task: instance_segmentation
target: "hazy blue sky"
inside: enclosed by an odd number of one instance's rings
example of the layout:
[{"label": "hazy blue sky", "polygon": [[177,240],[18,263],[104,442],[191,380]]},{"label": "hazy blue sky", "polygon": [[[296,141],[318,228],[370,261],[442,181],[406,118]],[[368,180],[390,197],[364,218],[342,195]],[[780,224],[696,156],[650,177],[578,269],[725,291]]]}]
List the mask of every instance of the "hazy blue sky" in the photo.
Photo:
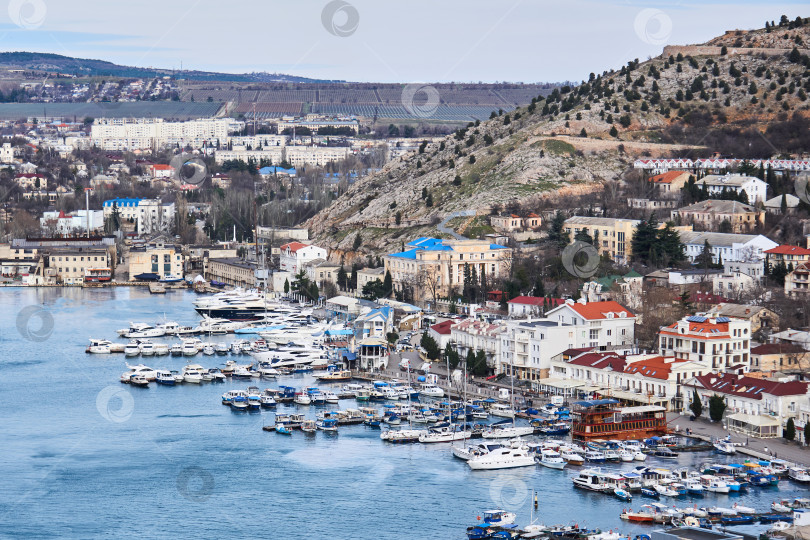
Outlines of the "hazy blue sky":
[{"label": "hazy blue sky", "polygon": [[0,23],[0,50],[29,50],[108,60],[121,64],[175,68],[195,69],[230,72],[260,71],[281,72],[316,78],[395,82],[428,81],[543,81],[580,80],[592,72],[617,67],[630,59],[659,55],[664,44],[700,43],[729,29],[762,27],[765,20],[810,15],[806,1],[704,1],[512,0],[331,0],[276,0],[252,1],[177,0],[124,2],[112,0],[4,0],[9,6]]}]

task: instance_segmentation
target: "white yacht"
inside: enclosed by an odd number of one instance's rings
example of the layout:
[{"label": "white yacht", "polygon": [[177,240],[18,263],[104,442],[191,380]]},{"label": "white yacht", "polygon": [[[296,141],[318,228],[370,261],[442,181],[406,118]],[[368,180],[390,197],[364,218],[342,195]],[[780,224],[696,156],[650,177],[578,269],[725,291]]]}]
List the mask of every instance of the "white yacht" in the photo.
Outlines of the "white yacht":
[{"label": "white yacht", "polygon": [[454,446],[450,449],[455,458],[456,457],[465,461],[488,453],[495,449],[499,448],[503,445],[496,443],[477,443],[479,444],[468,446]]},{"label": "white yacht", "polygon": [[420,396],[439,398],[444,397],[444,391],[436,385],[432,384],[422,384],[419,391]]},{"label": "white yacht", "polygon": [[158,384],[172,386],[176,385],[176,380],[174,376],[170,371],[166,370],[158,370],[156,376],[156,381]]},{"label": "white yacht", "polygon": [[531,466],[535,463],[533,458],[529,453],[527,449],[520,447],[516,448],[506,447],[502,447],[493,450],[486,454],[472,458],[467,461],[468,466],[473,470],[491,470]]},{"label": "white yacht", "polygon": [[132,339],[145,338],[161,337],[166,334],[162,329],[145,323],[130,323],[130,328],[124,331],[123,336],[124,337]]},{"label": "white yacht", "polygon": [[495,403],[490,407],[488,411],[490,415],[497,417],[508,418],[515,418],[515,411],[508,406],[500,403]]},{"label": "white yacht", "polygon": [[151,341],[147,340],[142,340],[140,343],[140,354],[143,356],[151,356],[155,355],[156,349],[155,351],[155,346]]},{"label": "white yacht", "polygon": [[184,366],[182,373],[183,377],[185,383],[199,384],[203,381],[202,372],[201,366],[192,364]]},{"label": "white yacht", "polygon": [[154,344],[154,354],[157,356],[164,356],[169,354],[170,350],[168,345],[164,343],[156,343],[158,344]]},{"label": "white yacht", "polygon": [[460,440],[465,440],[471,437],[472,432],[453,428],[453,426],[444,426],[429,429],[428,431],[420,434],[419,439],[419,443],[433,443],[450,442]]},{"label": "white yacht", "polygon": [[511,438],[529,435],[534,434],[534,428],[530,426],[514,426],[510,424],[496,424],[491,424],[490,428],[482,433],[482,438],[489,439]]},{"label": "white yacht", "polygon": [[564,460],[559,452],[549,449],[544,449],[536,459],[538,463],[546,467],[556,469],[563,469],[567,462]]},{"label": "white yacht", "polygon": [[107,340],[101,339],[94,339],[90,338],[90,344],[86,350],[87,353],[96,354],[110,354],[112,351],[112,342]]},{"label": "white yacht", "polygon": [[140,344],[136,341],[130,341],[125,347],[124,352],[125,356],[130,357],[139,356],[141,348]]},{"label": "white yacht", "polygon": [[132,376],[137,375],[144,377],[148,381],[152,381],[156,379],[157,375],[157,371],[150,367],[141,364],[133,366],[126,364],[130,371],[124,373],[121,377],[121,382],[128,382]]},{"label": "white yacht", "polygon": [[170,354],[173,356],[182,356],[183,354],[183,344],[181,343],[175,343],[177,344],[172,344],[170,348]]}]

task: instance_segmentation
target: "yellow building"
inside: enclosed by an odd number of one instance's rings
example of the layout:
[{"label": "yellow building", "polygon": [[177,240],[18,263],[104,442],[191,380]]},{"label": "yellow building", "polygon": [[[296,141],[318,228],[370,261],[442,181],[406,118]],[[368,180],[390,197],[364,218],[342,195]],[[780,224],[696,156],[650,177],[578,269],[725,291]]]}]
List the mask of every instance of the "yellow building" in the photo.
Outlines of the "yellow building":
[{"label": "yellow building", "polygon": [[569,241],[573,242],[577,233],[584,230],[593,238],[594,244],[598,249],[599,255],[606,254],[619,263],[625,263],[630,260],[632,252],[631,239],[640,220],[613,218],[574,216],[564,221],[564,230],[569,236]]},{"label": "yellow building", "polygon": [[394,289],[403,293],[406,299],[416,302],[432,302],[448,296],[451,288],[459,290],[464,286],[465,266],[470,273],[474,271],[477,278],[493,279],[508,274],[513,250],[507,247],[479,240],[443,240],[432,238],[419,238],[405,245],[406,251],[383,256],[385,270],[391,273]]},{"label": "yellow building", "polygon": [[162,279],[170,276],[183,278],[184,274],[183,256],[179,248],[172,245],[165,245],[161,242],[140,248],[132,248],[129,253],[129,281],[139,281],[138,276],[146,274],[156,274]]},{"label": "yellow building", "polygon": [[74,250],[62,250],[50,252],[47,259],[47,268],[55,270],[56,279],[58,283],[69,285],[79,285],[84,282],[86,270],[91,269],[109,268],[109,256],[107,250],[103,249],[76,249]]}]

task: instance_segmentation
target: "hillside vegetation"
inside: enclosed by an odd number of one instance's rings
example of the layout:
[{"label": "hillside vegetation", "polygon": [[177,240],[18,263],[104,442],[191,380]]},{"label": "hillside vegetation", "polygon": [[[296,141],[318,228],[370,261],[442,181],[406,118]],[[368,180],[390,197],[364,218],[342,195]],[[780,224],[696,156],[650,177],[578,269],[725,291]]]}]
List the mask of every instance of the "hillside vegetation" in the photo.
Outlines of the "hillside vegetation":
[{"label": "hillside vegetation", "polygon": [[332,205],[307,222],[318,241],[342,252],[351,250],[357,232],[363,232],[363,250],[371,251],[389,249],[417,234],[436,234],[436,224],[456,212],[470,210],[485,214],[493,205],[600,190],[605,181],[620,180],[637,156],[705,156],[714,151],[737,157],[766,157],[797,152],[810,147],[809,99],[810,87],[810,19],[782,20],[771,27],[748,31],[731,31],[702,45],[665,47],[664,54],[644,62],[632,61],[617,71],[594,74],[577,87],[565,86],[510,113],[495,114],[487,121],[472,124],[437,142],[424,142],[419,151],[388,164],[379,174],[356,183]]}]

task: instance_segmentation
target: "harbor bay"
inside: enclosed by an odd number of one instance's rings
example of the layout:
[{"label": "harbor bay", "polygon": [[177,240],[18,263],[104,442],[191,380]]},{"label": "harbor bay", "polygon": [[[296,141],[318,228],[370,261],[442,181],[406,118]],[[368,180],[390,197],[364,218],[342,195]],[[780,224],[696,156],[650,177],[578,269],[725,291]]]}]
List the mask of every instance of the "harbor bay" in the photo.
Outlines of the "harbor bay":
[{"label": "harbor bay", "polygon": [[[607,494],[574,489],[571,479],[586,467],[569,466],[562,470],[536,466],[487,471],[473,470],[450,454],[450,443],[394,445],[380,440],[380,430],[365,425],[341,426],[337,434],[321,432],[309,437],[298,431],[288,438],[261,429],[274,423],[274,414],[300,412],[313,419],[321,407],[278,404],[275,410],[237,413],[221,403],[222,393],[255,385],[265,389],[286,385],[300,388],[319,385],[311,373],[283,375],[276,380],[241,381],[138,388],[118,381],[127,361],[122,354],[93,355],[83,352],[90,338],[114,338],[116,330],[136,321],[170,320],[192,325],[199,321],[191,303],[197,295],[179,290],[157,297],[137,288],[91,289],[24,289],[7,290],[3,297],[2,323],[4,352],[1,364],[6,450],[0,459],[3,463],[0,535],[12,537],[177,537],[192,527],[199,536],[262,535],[322,538],[465,538],[465,532],[485,510],[502,509],[517,514],[516,525],[528,525],[533,514],[538,523],[582,526],[631,534],[650,534],[651,525],[622,522],[620,513],[652,502],[637,495],[628,503]],[[660,501],[672,507],[731,507],[736,503],[767,514],[775,501],[806,496],[808,490],[784,478],[777,487],[754,489],[739,495],[714,494]],[[701,464],[740,462],[745,458],[705,452],[681,453],[675,462],[650,456],[644,466],[697,469]],[[228,357],[202,356],[192,360],[164,355],[142,360],[155,369],[181,370],[188,360],[209,367],[222,367]],[[600,464],[605,472],[630,472],[638,463]],[[354,399],[345,399],[328,410],[358,407]],[[233,335],[205,337],[210,342],[232,342]],[[533,510],[533,493],[539,502]]]}]

